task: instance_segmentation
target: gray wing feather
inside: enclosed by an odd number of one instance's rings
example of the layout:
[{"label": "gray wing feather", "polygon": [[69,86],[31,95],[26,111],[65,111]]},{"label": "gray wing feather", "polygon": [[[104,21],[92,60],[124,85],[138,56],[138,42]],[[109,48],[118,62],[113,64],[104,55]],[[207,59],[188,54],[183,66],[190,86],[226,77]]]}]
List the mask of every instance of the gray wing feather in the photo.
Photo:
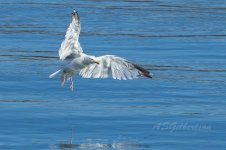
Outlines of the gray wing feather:
[{"label": "gray wing feather", "polygon": [[141,67],[137,65],[133,64],[122,58],[112,55],[106,55],[104,56],[98,57],[95,59],[101,63],[99,64],[92,64],[88,66],[80,71],[80,76],[84,77],[85,78],[106,78],[111,77],[114,79],[122,80],[133,79],[137,78],[142,75],[147,77],[151,78],[151,74],[148,71]]}]

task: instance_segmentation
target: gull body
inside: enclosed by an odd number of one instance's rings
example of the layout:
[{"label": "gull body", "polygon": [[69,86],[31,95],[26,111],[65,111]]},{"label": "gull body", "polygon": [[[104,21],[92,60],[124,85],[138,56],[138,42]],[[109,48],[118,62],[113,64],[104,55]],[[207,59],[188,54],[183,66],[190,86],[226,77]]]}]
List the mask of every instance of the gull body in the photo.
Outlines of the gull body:
[{"label": "gull body", "polygon": [[137,78],[140,76],[144,76],[152,79],[152,75],[150,72],[136,64],[132,63],[125,59],[114,55],[106,55],[98,57],[93,56],[85,54],[79,42],[79,35],[81,30],[79,16],[75,10],[72,14],[72,21],[69,26],[66,33],[64,41],[63,41],[59,50],[59,58],[62,60],[69,60],[69,63],[56,72],[52,73],[49,77],[52,78],[57,75],[61,75],[61,85],[63,86],[66,81],[70,80],[71,82],[70,88],[72,92],[74,88],[72,76],[79,74],[82,78],[106,78],[111,77],[114,79],[122,80],[133,79]]}]

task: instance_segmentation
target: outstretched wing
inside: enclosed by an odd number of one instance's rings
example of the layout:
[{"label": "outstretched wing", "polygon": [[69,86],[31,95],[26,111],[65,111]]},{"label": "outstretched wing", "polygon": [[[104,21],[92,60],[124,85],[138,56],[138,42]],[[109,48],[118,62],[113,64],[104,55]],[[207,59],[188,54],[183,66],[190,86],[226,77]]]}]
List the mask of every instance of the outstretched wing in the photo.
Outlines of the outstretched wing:
[{"label": "outstretched wing", "polygon": [[80,27],[80,22],[78,13],[74,11],[72,14],[72,21],[69,26],[66,33],[64,41],[63,41],[59,50],[59,56],[61,60],[63,60],[67,58],[72,58],[77,56],[75,55],[79,55],[82,51],[83,52],[82,48],[78,40],[79,40],[79,36],[81,28]]},{"label": "outstretched wing", "polygon": [[122,80],[133,79],[137,78],[142,75],[147,77],[152,78],[150,72],[139,66],[135,64],[131,63],[124,59],[116,56],[110,55],[104,55],[106,56],[97,57],[96,60],[100,63],[98,64],[92,64],[88,66],[80,71],[80,76],[82,76],[84,78],[104,78],[113,77],[111,78]]}]

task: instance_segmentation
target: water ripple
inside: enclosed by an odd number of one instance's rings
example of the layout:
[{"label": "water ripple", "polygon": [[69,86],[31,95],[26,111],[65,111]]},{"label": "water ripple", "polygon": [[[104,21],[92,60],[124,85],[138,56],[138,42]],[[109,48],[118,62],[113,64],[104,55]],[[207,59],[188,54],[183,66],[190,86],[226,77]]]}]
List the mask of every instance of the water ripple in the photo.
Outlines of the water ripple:
[{"label": "water ripple", "polygon": [[226,73],[226,69],[211,69],[205,68],[201,69],[197,69],[190,66],[169,66],[165,65],[167,66],[161,65],[163,66],[155,65],[145,65],[146,69],[151,70],[168,71],[166,70],[175,71],[181,71],[196,72],[219,72]]},{"label": "water ripple", "polygon": [[57,145],[62,149],[66,148],[70,148],[87,149],[98,149],[103,148],[120,149],[124,149],[139,148],[139,149],[142,148],[150,148],[152,147],[148,144],[142,144],[130,143],[132,144],[124,143],[111,143],[113,144],[109,143],[85,143],[81,144],[61,144]]}]

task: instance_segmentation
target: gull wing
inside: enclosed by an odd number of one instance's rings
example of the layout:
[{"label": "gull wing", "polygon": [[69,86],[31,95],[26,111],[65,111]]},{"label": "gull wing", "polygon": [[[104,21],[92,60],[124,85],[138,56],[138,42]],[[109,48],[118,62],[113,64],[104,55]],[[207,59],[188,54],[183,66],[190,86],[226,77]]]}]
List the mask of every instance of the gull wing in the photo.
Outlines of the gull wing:
[{"label": "gull wing", "polygon": [[68,58],[73,58],[80,54],[82,52],[83,52],[81,45],[80,47],[79,38],[80,30],[81,30],[79,17],[78,13],[74,11],[72,14],[72,21],[69,26],[66,33],[64,41],[61,44],[61,46],[59,50],[59,56],[61,60],[67,59]]},{"label": "gull wing", "polygon": [[84,78],[106,78],[111,77],[114,79],[122,80],[133,79],[137,78],[140,76],[145,76],[151,78],[152,78],[152,74],[150,74],[150,72],[143,68],[135,64],[131,63],[124,59],[113,55],[104,55],[106,56],[97,57],[96,60],[100,63],[98,64],[92,64],[81,70],[79,74]]}]

